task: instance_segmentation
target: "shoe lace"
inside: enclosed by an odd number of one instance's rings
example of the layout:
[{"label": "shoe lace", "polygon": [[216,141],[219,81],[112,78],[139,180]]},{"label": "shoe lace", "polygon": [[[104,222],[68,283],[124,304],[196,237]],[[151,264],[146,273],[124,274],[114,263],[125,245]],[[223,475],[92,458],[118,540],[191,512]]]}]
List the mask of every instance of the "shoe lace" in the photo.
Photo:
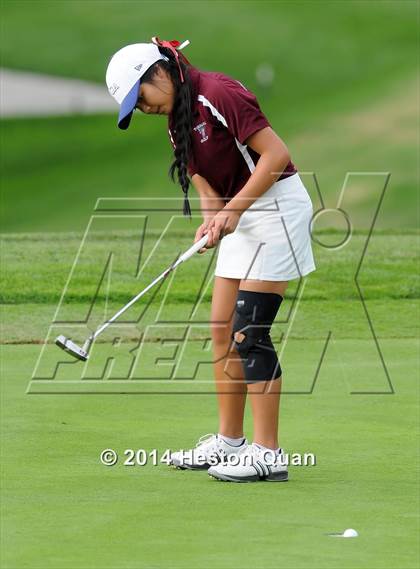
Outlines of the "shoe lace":
[{"label": "shoe lace", "polygon": [[271,462],[275,460],[273,455],[272,457],[269,450],[265,451],[254,444],[251,444],[243,451],[242,455],[245,455],[251,459],[251,465],[254,460],[266,462],[267,460],[265,453],[268,453],[269,459]]},{"label": "shoe lace", "polygon": [[195,447],[209,456],[212,455],[217,455],[220,459],[226,455],[225,450],[221,447],[220,442],[216,434],[208,433],[210,434],[203,435],[198,441]]},{"label": "shoe lace", "polygon": [[259,456],[260,450],[258,447],[253,444],[251,444],[247,446],[242,453],[244,455],[249,456],[252,458],[256,458]]},{"label": "shoe lace", "polygon": [[268,449],[264,450],[260,448],[254,444],[251,444],[244,450],[242,454],[250,457],[251,461],[256,460],[265,462],[269,461],[269,464],[277,463],[281,459],[280,455],[271,454],[275,452]]},{"label": "shoe lace", "polygon": [[197,448],[208,443],[210,443],[214,438],[216,441],[217,435],[210,433],[207,434],[202,436],[201,436],[198,441],[196,445],[196,449]]}]

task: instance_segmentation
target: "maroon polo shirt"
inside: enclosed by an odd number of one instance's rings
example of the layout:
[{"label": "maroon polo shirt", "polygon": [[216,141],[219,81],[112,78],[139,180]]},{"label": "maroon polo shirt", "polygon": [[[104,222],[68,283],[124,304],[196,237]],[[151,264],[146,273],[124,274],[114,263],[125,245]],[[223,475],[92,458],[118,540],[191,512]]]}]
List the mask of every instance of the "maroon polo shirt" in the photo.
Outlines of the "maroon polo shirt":
[{"label": "maroon polo shirt", "polygon": [[[238,81],[222,73],[202,71],[190,65],[188,69],[191,78],[193,95],[193,122],[192,151],[188,166],[188,172],[191,177],[196,173],[205,178],[215,191],[228,201],[240,191],[246,183],[254,170],[260,155],[246,144],[246,140],[257,131],[271,125],[261,110],[254,94],[248,90]],[[290,160],[283,173],[279,176],[278,180],[285,178],[298,171]],[[168,116],[168,129],[171,143],[174,147],[174,129],[171,115]]]}]

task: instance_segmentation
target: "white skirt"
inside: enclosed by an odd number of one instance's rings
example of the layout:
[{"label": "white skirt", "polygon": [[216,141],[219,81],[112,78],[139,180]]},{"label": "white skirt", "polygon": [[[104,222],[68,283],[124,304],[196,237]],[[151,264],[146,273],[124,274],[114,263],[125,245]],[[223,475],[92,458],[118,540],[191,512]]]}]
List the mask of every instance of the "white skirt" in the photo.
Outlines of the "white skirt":
[{"label": "white skirt", "polygon": [[234,232],[222,238],[219,244],[215,275],[227,278],[278,281],[287,281],[305,276],[316,269],[312,252],[310,227],[313,211],[311,199],[298,173],[275,183],[248,208],[244,211]]}]

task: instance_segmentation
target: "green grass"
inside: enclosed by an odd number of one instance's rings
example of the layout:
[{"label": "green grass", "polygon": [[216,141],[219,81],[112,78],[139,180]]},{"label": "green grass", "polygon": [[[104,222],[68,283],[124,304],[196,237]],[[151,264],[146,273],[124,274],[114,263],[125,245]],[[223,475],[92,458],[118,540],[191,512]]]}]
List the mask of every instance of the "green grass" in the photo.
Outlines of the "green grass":
[{"label": "green grass", "polygon": [[[188,56],[198,68],[227,72],[254,90],[272,126],[285,141],[300,172],[316,172],[325,199],[333,208],[347,172],[391,172],[391,181],[376,225],[385,228],[417,226],[418,144],[417,23],[417,3],[413,1],[223,2],[136,2],[90,1],[34,2],[2,0],[2,66],[87,79],[103,83],[106,64],[111,54],[125,43],[149,40],[150,36],[189,38]],[[115,115],[33,119],[3,120],[1,129],[2,205],[0,223],[4,231],[71,231],[84,229],[98,197],[179,197],[179,212],[182,208],[181,190],[166,177],[171,155],[164,117],[137,117],[129,131],[123,133],[117,130]],[[348,205],[359,227],[369,227],[377,196],[376,180],[366,175],[351,185]],[[257,85],[254,71],[260,63],[269,61],[277,72],[272,87],[265,89]],[[313,182],[306,179],[313,199],[317,199]]]},{"label": "green grass", "polygon": [[[261,61],[271,61],[279,78],[269,95],[275,108],[278,94],[286,108],[294,102],[294,109],[324,107],[326,99],[337,106],[361,93],[377,93],[378,88],[396,80],[417,66],[415,49],[417,40],[416,26],[417,6],[415,1],[383,1],[308,2],[276,1],[181,2],[91,1],[73,0],[69,2],[18,0],[3,0],[3,66],[81,78],[103,82],[106,65],[112,53],[125,44],[149,40],[154,34],[162,38],[189,38],[192,42],[186,53],[191,62],[205,69],[215,69],[238,75],[252,87],[256,86],[254,70]],[[319,33],[328,19],[328,33]],[[32,45],[32,50],[25,49],[25,45]],[[198,25],[204,18],[206,25]],[[24,36],[26,44],[18,38]],[[338,93],[343,97],[337,101]]]},{"label": "green grass", "polygon": [[[143,288],[190,245],[191,237],[188,231],[179,229],[183,222],[175,223],[162,238],[161,231],[147,231],[144,239],[142,235],[143,227],[142,219],[125,218],[132,228],[137,225],[138,229],[123,231],[113,230],[113,221],[103,217],[102,229],[108,225],[109,231],[89,232],[82,248],[64,299],[64,304],[89,302],[95,294],[110,253],[113,257],[109,295],[114,303],[125,303],[135,291]],[[58,234],[3,234],[1,240],[3,261],[8,270],[3,273],[0,283],[0,301],[5,304],[55,304],[59,301],[84,234]],[[420,280],[417,274],[419,233],[413,230],[405,233],[374,232],[369,241],[359,273],[358,281],[365,300],[403,299],[418,298],[420,293]],[[356,273],[369,237],[367,231],[354,233],[345,247],[337,250],[328,250],[314,242],[313,247],[318,271],[309,276],[310,282],[305,288],[303,300],[359,300],[360,296],[355,281]],[[201,293],[203,302],[210,302],[212,289],[206,290],[214,270],[217,251],[213,248],[201,256],[197,256],[177,270],[177,276],[170,285],[170,304],[189,303]],[[314,233],[320,240],[341,241],[342,233],[320,230]],[[287,298],[295,298],[300,281],[291,281],[286,294]],[[98,293],[98,300],[104,300],[107,295],[104,282]],[[167,287],[163,286],[156,296],[156,302],[162,301]],[[32,270],[28,279],[28,265]]]},{"label": "green grass", "polygon": [[[167,173],[171,158],[165,118],[140,117],[127,132],[122,133],[115,128],[115,116],[93,116],[3,121],[2,136],[4,150],[1,159],[3,171],[1,221],[5,231],[64,231],[83,230],[91,216],[98,198],[171,198],[175,211],[182,212],[182,190],[169,180]],[[397,86],[381,94],[377,102],[363,107],[359,110],[338,115],[330,114],[315,126],[287,131],[282,129],[279,119],[277,132],[284,137],[317,210],[322,207],[312,174],[316,174],[325,207],[335,207],[347,172],[363,172],[350,176],[343,205],[356,229],[370,227],[388,171],[391,175],[377,221],[378,228],[414,227],[418,225],[418,175],[417,152],[418,111],[415,103],[417,88],[415,80],[411,77]],[[26,141],[25,167],[22,168],[22,140]],[[193,206],[198,213],[199,204],[196,199]],[[189,195],[197,196],[192,188]],[[337,223],[332,219],[329,225]],[[276,129],[275,114],[273,124]]]},{"label": "green grass", "polygon": [[[334,208],[347,171],[366,173],[350,179],[342,206],[350,217],[354,231],[348,245],[335,251],[314,244],[317,271],[308,276],[303,289],[291,282],[272,332],[284,370],[284,394],[281,407],[281,443],[288,452],[314,452],[318,458],[316,467],[291,467],[288,484],[223,484],[210,479],[205,472],[181,472],[162,466],[101,466],[98,453],[110,446],[122,456],[124,449],[176,449],[191,446],[201,434],[217,430],[217,407],[213,391],[209,323],[214,251],[190,260],[158,290],[134,308],[122,321],[137,320],[136,325],[115,328],[122,340],[119,348],[106,333],[96,347],[86,376],[104,379],[81,381],[82,365],[70,361],[51,343],[57,333],[72,331],[80,342],[88,331],[85,325],[72,329],[62,321],[84,321],[91,307],[89,328],[110,315],[167,266],[190,243],[201,216],[191,222],[176,218],[150,261],[138,275],[141,229],[147,229],[140,260],[142,266],[172,214],[164,212],[144,218],[96,218],[57,315],[56,311],[85,230],[100,197],[163,198],[181,213],[183,192],[166,177],[171,157],[165,118],[137,117],[128,132],[117,131],[113,115],[1,120],[2,262],[0,289],[1,315],[1,459],[2,491],[1,566],[10,569],[59,569],[240,568],[353,569],[418,568],[419,523],[418,462],[419,335],[418,222],[418,82],[418,4],[413,1],[219,2],[1,1],[1,66],[102,82],[109,56],[123,44],[149,40],[151,36],[192,40],[186,56],[201,69],[222,71],[242,81],[255,92],[274,129],[286,142],[317,209]],[[337,215],[327,214],[315,225],[315,235],[327,245],[341,240],[343,223]],[[363,305],[354,280],[385,177],[371,177],[368,172],[392,173],[359,274]],[[147,328],[137,381],[122,380],[134,348]],[[263,61],[274,65],[274,84],[266,90],[256,84],[255,69]],[[94,305],[92,300],[109,253],[114,259],[108,293],[105,279]],[[360,531],[358,539],[340,540],[325,535],[352,527]],[[327,340],[327,347],[312,395],[301,395],[310,390]],[[245,425],[247,437],[252,437],[252,422],[248,408]],[[62,358],[56,378],[42,381]],[[318,194],[312,172],[316,173],[323,199]],[[192,324],[188,341],[183,343],[188,323]]]},{"label": "green grass", "polygon": [[[418,566],[418,497],[416,451],[418,416],[418,331],[419,313],[418,290],[414,282],[417,234],[409,231],[373,234],[359,278],[394,393],[390,389],[366,317],[353,285],[354,267],[367,234],[359,231],[345,248],[334,253],[315,246],[318,270],[309,276],[293,323],[287,319],[298,284],[292,281],[273,331],[277,346],[283,333],[289,332],[282,359],[285,392],[281,407],[281,441],[287,452],[315,452],[317,459],[316,467],[290,467],[290,482],[282,485],[257,484],[241,485],[217,483],[204,472],[180,472],[161,465],[104,467],[98,460],[103,448],[114,448],[122,457],[126,448],[165,451],[191,446],[200,435],[218,428],[209,352],[195,377],[190,375],[211,331],[205,324],[193,330],[173,379],[154,383],[152,379],[169,377],[178,356],[173,343],[180,343],[209,258],[198,256],[181,267],[170,289],[161,318],[180,324],[176,328],[163,324],[145,345],[137,382],[117,379],[133,346],[133,330],[124,337],[116,368],[97,381],[80,381],[81,364],[61,365],[55,380],[41,380],[63,357],[54,345],[41,346],[49,330],[61,292],[79,244],[79,234],[4,235],[3,248],[8,275],[2,284],[2,455],[3,497],[2,566],[9,569],[123,568],[271,568],[282,567],[358,569],[362,567],[413,569]],[[132,260],[137,246],[133,231],[93,234],[70,296],[59,313],[73,320],[86,313],[104,254],[113,248],[121,252],[123,261]],[[138,289],[130,262],[117,265],[108,309],[117,308]],[[113,349],[105,335],[90,363],[88,377],[99,377]],[[137,325],[138,337],[147,324],[153,323],[164,294],[164,286],[153,299],[148,315]],[[158,274],[170,256],[166,245],[153,259],[148,274]],[[197,311],[197,320],[205,323],[209,318],[211,285]],[[325,534],[356,527],[361,537],[350,540],[332,539]],[[322,350],[328,334],[332,333],[312,395],[308,396]],[[151,250],[156,239],[152,232],[144,244],[144,256]],[[252,422],[248,409],[245,424],[247,436],[252,437]],[[35,379],[31,380],[41,349],[45,351]],[[175,235],[180,246],[189,236],[180,231]],[[56,324],[52,332],[67,331],[66,324]],[[338,237],[331,229],[319,237]],[[169,346],[159,340],[171,338]]]},{"label": "green grass", "polygon": [[[291,467],[291,480],[285,485],[229,485],[210,480],[205,472],[177,472],[165,466],[128,467],[121,464],[111,468],[99,465],[99,451],[110,446],[121,454],[127,448],[165,451],[185,447],[202,434],[217,428],[213,395],[168,396],[150,395],[136,396],[24,395],[39,350],[38,346],[9,346],[3,349],[4,366],[8,370],[3,383],[3,489],[3,568],[138,568],[162,567],[267,568],[286,567],[309,568],[417,568],[416,544],[418,539],[415,458],[417,448],[414,430],[418,385],[413,374],[416,344],[414,340],[391,340],[381,342],[395,383],[395,396],[351,396],[342,376],[339,353],[346,347],[338,342],[326,363],[313,396],[283,396],[281,420],[282,443],[289,452],[315,452],[317,467]],[[354,526],[361,536],[353,540],[336,540],[324,534]],[[362,362],[369,357],[368,343],[360,343],[357,353]],[[307,373],[302,363],[288,374],[294,376]],[[245,423],[248,437],[252,432],[249,414]],[[344,369],[349,376],[353,368],[349,363]]]}]

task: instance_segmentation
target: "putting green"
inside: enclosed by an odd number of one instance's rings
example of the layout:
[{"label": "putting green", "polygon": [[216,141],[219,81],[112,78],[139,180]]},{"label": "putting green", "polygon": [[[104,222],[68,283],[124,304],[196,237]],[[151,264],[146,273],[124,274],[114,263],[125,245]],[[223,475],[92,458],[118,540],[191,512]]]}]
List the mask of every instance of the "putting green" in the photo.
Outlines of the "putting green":
[{"label": "putting green", "polygon": [[[53,380],[44,379],[60,359],[67,362],[69,357],[51,344],[43,346],[76,250],[76,235],[6,236],[4,251],[9,273],[3,281],[3,340],[17,343],[2,346],[2,403],[3,567],[88,568],[212,567],[216,569],[244,567],[351,568],[418,567],[418,495],[416,464],[418,413],[418,302],[414,274],[415,233],[374,235],[359,278],[377,341],[376,345],[350,270],[367,235],[356,235],[337,257],[319,247],[315,250],[319,270],[308,278],[293,323],[285,318],[299,289],[296,280],[290,287],[274,329],[277,342],[289,330],[281,360],[284,368],[284,392],[281,410],[281,443],[288,453],[315,453],[317,466],[291,466],[289,483],[229,484],[211,480],[205,472],[182,472],[163,465],[123,466],[125,449],[165,452],[193,445],[199,436],[217,429],[217,410],[212,381],[211,352],[203,352],[210,327],[195,327],[185,343],[184,324],[172,329],[165,325],[147,339],[140,361],[140,375],[134,381],[122,378],[134,333],[123,335],[117,367],[107,375],[102,374],[107,358],[115,353],[105,334],[92,358],[87,381],[82,379],[80,363],[62,366]],[[102,256],[112,243],[129,254],[133,239],[124,234],[98,235],[92,237],[90,272],[79,272],[63,309],[64,317],[84,314],[89,306],[90,280],[101,272]],[[190,313],[204,259],[196,258],[185,264],[171,287],[164,314],[169,320],[185,319]],[[110,311],[134,293],[129,264],[124,271],[115,271]],[[108,447],[117,451],[121,459],[113,468],[100,464],[99,454]],[[360,533],[357,539],[334,539],[326,535],[352,527]],[[165,262],[167,252],[157,253],[146,273],[157,274]],[[208,317],[211,293],[209,288],[198,310],[198,321]],[[249,409],[246,418],[246,436],[253,437]],[[165,296],[162,288],[150,307],[156,308]],[[43,348],[42,366],[34,377],[34,369]],[[11,304],[10,290],[16,291],[17,304]],[[153,235],[145,244],[146,250],[153,248]],[[154,322],[153,310],[143,325]],[[171,339],[171,345],[161,344],[160,338]],[[101,295],[99,305],[102,309],[107,295]],[[65,329],[65,323],[55,325],[57,332]],[[174,375],[170,375],[179,358],[181,362]],[[195,374],[197,361],[206,361]],[[177,342],[186,349],[175,351]],[[32,283],[26,278],[31,269]]]},{"label": "putting green", "polygon": [[[160,457],[166,448],[184,448],[201,435],[217,428],[214,395],[167,395],[142,395],[29,395],[25,393],[40,346],[3,346],[5,372],[3,386],[3,562],[5,567],[127,567],[133,568],[164,567],[280,567],[313,567],[416,567],[416,521],[415,423],[418,386],[415,375],[415,340],[391,340],[381,342],[395,389],[395,395],[350,395],[345,376],[352,377],[352,364],[343,364],[340,354],[345,341],[337,341],[325,362],[313,395],[287,395],[283,397],[281,420],[281,441],[288,452],[315,452],[318,465],[310,467],[290,467],[290,481],[286,484],[234,484],[215,482],[204,472],[178,471],[163,465],[105,467],[98,461],[102,449],[113,448],[122,458],[124,449],[158,449]],[[332,539],[325,534],[350,527],[357,529],[361,537],[349,540]],[[303,361],[291,369],[284,384],[308,372]],[[360,361],[368,362],[369,341],[357,342]],[[249,413],[246,420],[246,435],[252,435]],[[363,380],[369,382],[371,370],[366,364]]]}]

